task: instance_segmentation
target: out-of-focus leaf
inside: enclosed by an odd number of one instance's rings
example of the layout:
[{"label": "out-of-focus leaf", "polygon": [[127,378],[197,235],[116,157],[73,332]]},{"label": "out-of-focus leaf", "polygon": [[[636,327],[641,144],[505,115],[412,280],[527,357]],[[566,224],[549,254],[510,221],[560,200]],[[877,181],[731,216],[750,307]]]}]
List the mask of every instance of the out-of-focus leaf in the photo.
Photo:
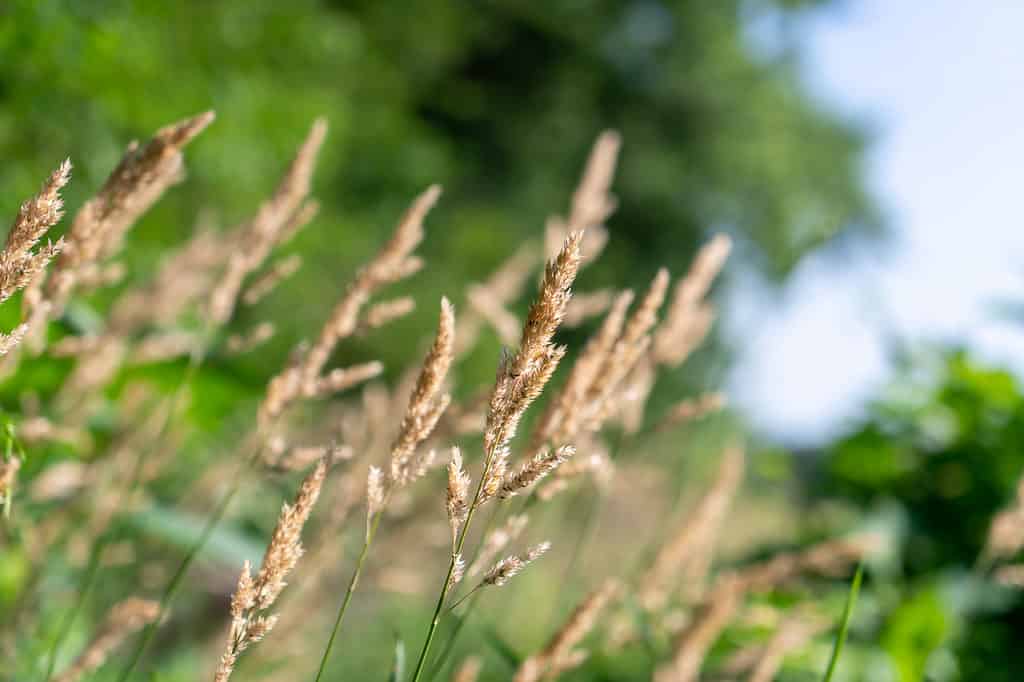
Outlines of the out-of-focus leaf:
[{"label": "out-of-focus leaf", "polygon": [[933,585],[921,590],[899,606],[890,616],[883,638],[883,645],[893,661],[900,682],[917,682],[923,679],[929,657],[944,643],[949,633],[948,613]]},{"label": "out-of-focus leaf", "polygon": [[[186,551],[193,547],[200,536],[205,526],[205,518],[199,515],[159,505],[154,505],[147,509],[128,515],[126,522],[144,533],[152,536]],[[221,523],[215,529],[197,558],[239,567],[246,560],[258,566],[265,547],[264,543],[253,539],[227,523]]]},{"label": "out-of-focus leaf", "polygon": [[875,429],[865,429],[839,444],[828,462],[834,476],[859,485],[883,489],[893,484],[903,476],[914,470],[916,460],[912,451]]}]

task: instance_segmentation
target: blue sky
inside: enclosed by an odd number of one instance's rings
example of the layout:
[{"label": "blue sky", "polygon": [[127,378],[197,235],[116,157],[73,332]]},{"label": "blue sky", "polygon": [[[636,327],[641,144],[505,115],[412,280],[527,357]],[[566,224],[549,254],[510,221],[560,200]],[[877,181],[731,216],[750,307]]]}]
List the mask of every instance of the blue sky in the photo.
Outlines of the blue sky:
[{"label": "blue sky", "polygon": [[983,358],[1024,370],[1024,329],[992,318],[991,303],[1001,299],[1024,300],[1024,24],[1024,2],[1009,0],[904,2],[871,0],[843,3],[800,19],[797,32],[804,49],[803,74],[811,90],[831,108],[870,124],[876,135],[866,177],[889,217],[894,235],[888,242],[859,249],[855,258],[825,251],[809,256],[783,291],[765,295],[758,283],[743,277],[730,295],[725,327],[743,353],[729,381],[730,397],[751,415],[756,427],[789,441],[812,442],[826,437],[854,417],[887,377],[881,330],[892,329],[908,340],[965,339]]}]

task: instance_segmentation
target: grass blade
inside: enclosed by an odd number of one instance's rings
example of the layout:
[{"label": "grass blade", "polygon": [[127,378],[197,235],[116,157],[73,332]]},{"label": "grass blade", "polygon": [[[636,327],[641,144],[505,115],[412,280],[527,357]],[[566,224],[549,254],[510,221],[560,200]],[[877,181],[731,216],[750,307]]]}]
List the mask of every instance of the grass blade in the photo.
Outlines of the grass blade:
[{"label": "grass blade", "polygon": [[827,669],[823,678],[823,682],[831,682],[836,666],[847,636],[849,623],[851,619],[853,610],[858,596],[863,575],[863,566],[859,564],[852,581],[840,623]]},{"label": "grass blade", "polygon": [[492,626],[488,625],[482,629],[481,633],[486,642],[495,650],[511,670],[517,670],[520,666],[522,662],[522,658],[498,633]]}]

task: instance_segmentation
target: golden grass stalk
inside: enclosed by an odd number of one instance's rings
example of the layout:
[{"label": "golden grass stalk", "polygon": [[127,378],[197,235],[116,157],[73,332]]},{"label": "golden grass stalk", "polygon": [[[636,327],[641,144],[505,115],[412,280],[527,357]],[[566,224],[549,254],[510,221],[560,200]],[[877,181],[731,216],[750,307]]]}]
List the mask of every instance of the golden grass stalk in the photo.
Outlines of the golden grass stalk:
[{"label": "golden grass stalk", "polygon": [[616,580],[609,579],[584,599],[541,651],[532,655],[521,663],[513,678],[513,682],[537,682],[542,679],[554,679],[560,674],[581,664],[586,658],[586,652],[575,649],[593,629],[600,615],[612,600],[619,594],[620,586]]},{"label": "golden grass stalk", "polygon": [[572,198],[570,215],[567,222],[571,229],[586,229],[602,222],[614,211],[616,202],[610,192],[621,144],[621,137],[617,132],[608,130],[601,133],[595,142],[587,161],[581,181]]},{"label": "golden grass stalk", "polygon": [[500,587],[504,586],[512,578],[520,573],[529,565],[541,557],[550,549],[551,543],[545,541],[529,548],[523,555],[510,555],[496,562],[483,576],[481,585]]},{"label": "golden grass stalk", "polygon": [[[316,679],[321,680],[346,612],[359,580],[365,560],[388,502],[395,491],[408,485],[426,472],[434,453],[417,456],[417,448],[430,436],[450,400],[450,396],[440,393],[453,358],[455,327],[454,308],[446,298],[442,298],[438,329],[433,343],[424,360],[411,394],[399,431],[391,447],[389,469],[387,473],[374,466],[369,467],[367,482],[367,515],[364,542],[323,653]],[[405,245],[393,252],[407,258],[407,250],[413,248],[421,237],[419,231],[426,204],[422,204],[415,216],[407,216],[398,235],[392,242]],[[451,569],[446,580],[452,583],[457,563],[461,565],[461,556],[453,552]],[[387,256],[394,261],[399,256]]]},{"label": "golden grass stalk", "polygon": [[309,397],[324,396],[338,393],[363,383],[380,375],[383,370],[383,364],[377,361],[372,361],[343,368],[336,368],[316,379],[308,393]]},{"label": "golden grass stalk", "polygon": [[3,249],[0,253],[0,302],[7,300],[16,292],[24,288],[43,271],[50,259],[59,253],[64,242],[60,240],[55,244],[49,244],[36,252],[32,251],[49,229],[58,223],[63,215],[63,203],[59,191],[68,183],[72,164],[67,159],[45,181],[39,193],[22,204],[8,235]]},{"label": "golden grass stalk", "polygon": [[709,564],[713,553],[714,544],[728,508],[742,481],[745,457],[742,447],[733,445],[724,451],[714,483],[682,525],[660,549],[651,566],[639,582],[638,595],[640,602],[645,608],[654,609],[664,606],[683,566],[690,562],[696,562],[706,568]]},{"label": "golden grass stalk", "polygon": [[438,329],[433,343],[424,361],[397,436],[392,446],[388,487],[401,487],[415,478],[414,456],[418,447],[429,437],[450,401],[450,396],[440,392],[453,358],[455,326],[454,308],[447,298],[442,298]]},{"label": "golden grass stalk", "polygon": [[531,449],[538,450],[547,442],[554,440],[562,440],[570,429],[565,425],[579,423],[578,413],[583,409],[588,390],[606,364],[625,323],[627,312],[633,300],[633,292],[628,290],[619,294],[599,328],[589,340],[573,365],[565,383],[557,395],[550,400],[538,421],[531,439]]},{"label": "golden grass stalk", "polygon": [[338,462],[351,459],[354,453],[350,447],[336,444],[306,445],[285,445],[278,455],[277,463],[279,471],[295,471],[306,470],[313,464],[322,459],[326,462],[329,468]]},{"label": "golden grass stalk", "polygon": [[451,678],[452,682],[476,682],[482,668],[482,663],[479,657],[471,656],[465,659]]},{"label": "golden grass stalk", "polygon": [[17,326],[7,333],[0,333],[0,356],[5,356],[17,347],[23,341],[29,330],[29,323],[22,323]]},{"label": "golden grass stalk", "polygon": [[81,270],[79,278],[79,288],[86,291],[91,291],[99,288],[115,286],[123,281],[129,271],[123,262],[113,262],[105,265],[95,264]]},{"label": "golden grass stalk", "polygon": [[850,568],[880,547],[881,539],[878,535],[867,533],[824,541],[802,550],[791,552],[781,552],[763,561],[754,564],[737,571],[735,578],[738,585],[744,591],[763,591],[772,589],[805,573],[814,573],[830,576],[838,576],[847,572]]},{"label": "golden grass stalk", "polygon": [[602,223],[614,212],[617,203],[610,190],[614,175],[621,143],[621,136],[616,131],[604,131],[596,139],[585,166],[580,183],[574,193],[571,201],[569,215],[564,219],[556,216],[549,219],[546,229],[546,239],[549,253],[556,253],[567,235],[573,232],[585,232],[587,239],[585,246],[586,262],[590,262],[597,257],[607,242],[608,234]]},{"label": "golden grass stalk", "polygon": [[65,245],[43,287],[42,277],[35,281],[26,296],[25,303],[30,315],[40,323],[62,313],[67,300],[85,274],[120,249],[125,234],[146,211],[173,185],[183,179],[183,158],[181,150],[214,120],[214,113],[210,111],[162,128],[144,145],[132,142],[123,158],[94,197],[77,212],[65,240]]},{"label": "golden grass stalk", "polygon": [[[586,427],[596,430],[614,407],[614,399],[620,392],[627,377],[643,358],[651,344],[650,333],[657,323],[657,314],[664,302],[669,282],[669,274],[663,267],[657,273],[646,293],[625,323],[620,336],[607,356],[604,364],[588,388],[581,416]],[[570,420],[565,428],[568,432],[567,436],[574,435],[579,426],[577,421]]]},{"label": "golden grass stalk", "polygon": [[129,360],[134,363],[149,363],[162,361],[188,354],[195,346],[199,339],[198,335],[192,332],[171,330],[152,334],[140,340],[129,356]]},{"label": "golden grass stalk", "polygon": [[[322,118],[315,121],[306,139],[300,147],[271,198],[262,204],[254,217],[240,229],[236,245],[229,258],[225,270],[210,297],[208,315],[212,324],[219,326],[227,322],[235,309],[247,276],[261,267],[274,248],[295,231],[294,221],[297,217],[303,225],[313,214],[302,209],[309,195],[315,162],[327,131],[326,121]],[[264,293],[259,290],[272,288],[283,277],[275,277],[273,268],[268,277],[258,281],[259,288],[249,297],[257,300]]]},{"label": "golden grass stalk", "polygon": [[[521,325],[517,317],[505,308],[506,302],[502,301],[490,288],[474,284],[467,289],[467,301],[471,310],[476,313],[477,318],[487,322],[495,331],[501,344],[509,346],[513,345],[518,341]],[[461,347],[467,351],[471,346],[467,343]]]},{"label": "golden grass stalk", "polygon": [[[160,197],[165,190],[183,177],[183,157],[180,149],[213,121],[212,111],[162,129],[140,150],[135,142],[100,191],[77,213],[68,236],[68,248],[44,284],[42,277],[30,288],[25,300],[34,327],[29,342],[34,351],[42,350],[46,320],[59,316],[74,291],[110,284],[125,269],[118,263],[107,265],[100,262],[119,251],[125,233]],[[113,305],[105,330],[95,340],[95,352],[81,355],[71,377],[62,388],[59,402],[64,411],[81,403],[84,398],[108,383],[130,355],[127,342],[150,322],[166,322],[209,291],[212,263],[223,263],[225,248],[205,230],[163,265],[154,283],[122,293]],[[158,330],[149,335],[131,359],[138,363],[195,353],[199,334],[185,340],[182,335]]]},{"label": "golden grass stalk", "polygon": [[[37,194],[22,204],[8,234],[3,248],[0,252],[0,304],[45,275],[45,268],[64,246],[63,239],[36,248],[39,242],[53,226],[57,224],[63,215],[63,202],[59,192],[70,179],[71,163],[66,159],[46,180]],[[21,463],[16,455],[11,454],[0,461],[0,504],[6,514],[10,511],[15,478]],[[20,344],[30,329],[30,323],[21,323],[8,333],[0,332],[0,357],[5,356]]]},{"label": "golden grass stalk", "polygon": [[483,572],[485,566],[489,565],[501,551],[520,536],[528,523],[528,517],[523,514],[510,516],[503,525],[488,532],[485,536],[475,559],[468,570],[468,574],[475,577]]},{"label": "golden grass stalk", "polygon": [[463,466],[461,452],[458,447],[453,447],[447,470],[448,474],[448,484],[446,494],[446,506],[452,537],[453,548],[458,538],[459,531],[468,511],[471,480]]},{"label": "golden grass stalk", "polygon": [[204,213],[194,233],[183,245],[163,259],[152,282],[126,290],[113,304],[107,329],[111,335],[128,336],[148,326],[163,328],[174,325],[182,314],[192,305],[208,296],[218,280],[236,240],[215,231]]},{"label": "golden grass stalk", "polygon": [[690,624],[677,637],[673,645],[672,660],[657,669],[653,678],[657,682],[695,682],[708,652],[721,633],[726,628],[740,605],[743,591],[739,584],[729,575],[720,578],[716,587],[709,594],[707,599],[694,616]]},{"label": "golden grass stalk", "polygon": [[562,391],[549,405],[533,433],[530,445],[539,449],[545,442],[562,443],[573,440],[582,429],[596,430],[613,414],[619,413],[627,430],[631,432],[638,428],[643,406],[655,380],[654,368],[658,364],[679,365],[705,336],[713,320],[713,310],[703,299],[729,252],[729,238],[719,235],[702,248],[688,274],[677,284],[665,321],[658,325],[657,314],[665,299],[669,283],[668,272],[660,270],[643,298],[627,320],[626,313],[632,300],[632,293],[624,292],[614,301],[603,323],[579,356]]},{"label": "golden grass stalk", "polygon": [[[513,355],[502,355],[495,384],[490,397],[484,432],[484,448],[487,464],[484,478],[487,478],[490,461],[499,453],[503,452],[515,434],[520,420],[528,407],[540,395],[566,349],[552,345],[551,340],[564,315],[571,293],[571,285],[579,268],[582,233],[575,232],[569,234],[558,257],[548,264],[537,301],[531,306],[524,328],[519,350]],[[492,483],[493,493],[500,487],[501,478],[494,477],[487,483]]]},{"label": "golden grass stalk", "polygon": [[320,373],[338,341],[349,336],[357,329],[359,312],[372,294],[383,285],[405,278],[418,270],[422,263],[412,254],[424,238],[423,221],[439,197],[442,189],[434,184],[416,199],[400,221],[391,238],[374,258],[360,270],[331,315],[319,338],[307,355],[303,370],[304,378],[308,381]]},{"label": "golden grass stalk", "polygon": [[[205,341],[201,334],[176,332],[167,328],[175,325],[181,315],[195,303],[208,297],[231,251],[230,238],[224,239],[204,221],[188,241],[163,261],[152,281],[144,285],[127,289],[114,301],[104,332],[88,337],[65,337],[51,349],[51,353],[78,355],[78,360],[71,375],[61,388],[60,404],[66,407],[87,397],[108,383],[125,362],[147,362],[180,355],[193,355],[193,362],[198,363],[203,349],[199,348],[199,342]],[[142,334],[134,351],[129,348],[130,342]]]},{"label": "golden grass stalk", "polygon": [[519,298],[529,280],[534,267],[542,258],[536,245],[528,243],[521,246],[493,272],[485,282],[467,287],[467,300],[470,314],[461,315],[457,337],[456,355],[461,356],[475,345],[483,323],[487,322],[494,328],[503,344],[511,346],[518,342],[521,325],[516,317],[505,308]]},{"label": "golden grass stalk", "polygon": [[777,631],[767,643],[753,668],[749,677],[749,682],[771,682],[775,680],[786,656],[802,647],[817,634],[828,627],[827,623],[819,619],[809,619],[806,613],[798,613],[783,621]]},{"label": "golden grass stalk", "polygon": [[590,451],[588,455],[581,457],[577,456],[571,461],[559,466],[551,480],[536,490],[537,498],[542,501],[547,501],[568,488],[572,480],[581,476],[590,475],[595,484],[601,489],[607,488],[615,474],[615,468],[611,460],[609,453],[595,442],[591,442],[586,445],[586,449]]},{"label": "golden grass stalk", "polygon": [[668,272],[661,268],[631,315],[625,316],[633,295],[626,291],[616,300],[601,326],[579,357],[562,391],[555,400],[555,404],[541,420],[531,442],[538,446],[546,441],[560,444],[574,440],[582,431],[597,431],[618,405],[617,398],[621,398],[625,379],[641,361],[651,342],[650,330],[657,324],[657,313],[663,303],[669,282]]},{"label": "golden grass stalk", "polygon": [[670,407],[654,429],[657,430],[664,430],[686,423],[701,419],[724,409],[727,403],[727,399],[724,393],[715,391],[702,394],[694,398],[682,400]]},{"label": "golden grass stalk", "polygon": [[[840,576],[881,546],[882,537],[872,534],[861,534],[845,538],[828,540],[794,552],[780,552],[765,560],[719,575],[711,589],[705,593],[694,617],[675,641],[673,660],[659,669],[655,677],[658,681],[695,681],[706,652],[721,632],[728,624],[744,596],[752,592],[769,591],[806,573],[814,573],[830,576]],[[628,639],[631,633],[625,633],[624,638]]]},{"label": "golden grass stalk", "polygon": [[252,282],[242,295],[242,302],[246,305],[254,305],[260,302],[282,282],[297,272],[302,266],[302,256],[298,254],[291,254],[272,264],[267,271]]},{"label": "golden grass stalk", "polygon": [[103,665],[113,651],[139,629],[155,620],[159,614],[159,606],[157,602],[136,598],[129,598],[113,606],[106,616],[103,623],[89,644],[70,666],[54,678],[55,682],[75,682],[89,675]]},{"label": "golden grass stalk", "polygon": [[368,527],[367,534],[369,535],[369,525],[377,516],[384,509],[386,497],[386,492],[384,472],[380,467],[372,466],[368,468],[367,481],[367,521]]},{"label": "golden grass stalk", "polygon": [[304,480],[292,505],[284,504],[258,573],[253,577],[247,561],[244,566],[230,606],[231,622],[227,643],[214,676],[215,682],[225,682],[230,676],[240,655],[251,645],[261,640],[274,626],[277,616],[265,613],[274,603],[286,585],[285,580],[302,555],[301,532],[319,496],[327,471],[326,464],[322,459]]},{"label": "golden grass stalk", "polygon": [[379,303],[369,307],[364,318],[362,325],[364,330],[370,330],[382,327],[395,320],[410,314],[415,308],[415,300],[411,297],[405,296]]},{"label": "golden grass stalk", "polygon": [[568,460],[576,453],[573,446],[566,445],[560,447],[553,451],[549,450],[541,451],[530,460],[523,464],[517,473],[506,475],[498,495],[502,499],[517,495],[531,487]]},{"label": "golden grass stalk", "polygon": [[[59,222],[63,215],[63,202],[59,192],[70,179],[71,163],[66,159],[45,181],[39,193],[22,204],[9,232],[4,246],[0,253],[0,304],[44,275],[45,269],[51,260],[60,253],[66,243],[61,239],[36,249],[39,242],[53,226]],[[0,356],[5,355],[21,342],[29,328],[24,322],[8,333],[0,333]]]},{"label": "golden grass stalk", "polygon": [[[297,353],[295,361],[269,382],[267,392],[259,411],[260,424],[267,425],[300,397],[315,397],[323,394],[331,386],[320,379],[330,356],[340,341],[353,335],[360,329],[360,313],[373,294],[382,287],[410,276],[421,267],[421,262],[413,253],[424,237],[423,220],[440,195],[440,187],[435,185],[429,188],[417,198],[403,216],[390,239],[367,265],[358,272],[335,307],[321,331],[318,340],[309,348]],[[360,380],[371,378],[371,367],[381,372],[382,366],[366,365],[366,370],[359,375]]]},{"label": "golden grass stalk", "polygon": [[[484,460],[483,469],[449,564],[412,680],[417,682],[424,669],[428,654],[450,591],[451,578],[461,554],[473,516],[479,505],[497,494],[504,482],[508,456],[508,446],[525,411],[540,394],[553,373],[566,349],[552,344],[553,336],[564,316],[581,258],[580,249],[583,234],[570,231],[558,256],[547,264],[541,283],[539,295],[529,309],[518,351],[512,355],[502,354],[494,387],[489,400],[484,433]],[[509,558],[505,565],[501,562],[484,575],[483,584],[496,584],[516,563]]]},{"label": "golden grass stalk", "polygon": [[703,300],[724,264],[731,250],[731,239],[720,233],[699,250],[687,275],[677,283],[663,323],[654,335],[652,350],[654,359],[657,363],[675,367],[681,364],[704,338],[714,319],[713,308]]},{"label": "golden grass stalk", "polygon": [[461,582],[465,574],[466,565],[461,553],[456,553],[453,567],[447,588],[450,590],[455,586]]},{"label": "golden grass stalk", "polygon": [[602,289],[596,291],[584,293],[576,293],[568,306],[563,324],[565,327],[572,328],[579,326],[588,320],[603,314],[610,308],[615,299],[615,293],[609,289]]},{"label": "golden grass stalk", "polygon": [[246,333],[242,334],[232,334],[228,336],[225,342],[225,347],[228,353],[235,354],[248,353],[273,338],[275,331],[275,325],[267,320],[256,325]]}]

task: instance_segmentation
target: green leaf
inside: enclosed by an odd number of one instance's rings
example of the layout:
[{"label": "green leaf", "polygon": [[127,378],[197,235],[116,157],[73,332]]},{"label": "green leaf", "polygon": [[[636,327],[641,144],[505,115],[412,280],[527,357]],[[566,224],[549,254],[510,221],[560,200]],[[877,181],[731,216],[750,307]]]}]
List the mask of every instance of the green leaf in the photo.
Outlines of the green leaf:
[{"label": "green leaf", "polygon": [[902,682],[924,679],[929,661],[948,639],[955,626],[952,620],[955,615],[949,612],[949,594],[944,595],[935,584],[929,584],[907,596],[889,616],[883,636],[883,645],[894,664],[897,673],[896,678]]},{"label": "green leaf", "polygon": [[[207,521],[205,517],[188,512],[158,505],[130,515],[126,519],[127,523],[147,534],[158,538],[185,551],[193,547],[203,532]],[[246,560],[257,566],[265,548],[264,541],[255,541],[230,525],[224,523],[215,529],[199,555],[203,559],[215,561],[234,566],[240,566]]]},{"label": "green leaf", "polygon": [[863,574],[863,566],[859,565],[855,574],[849,591],[830,659],[823,682],[831,682],[836,666],[847,636],[848,628],[859,591]]}]

